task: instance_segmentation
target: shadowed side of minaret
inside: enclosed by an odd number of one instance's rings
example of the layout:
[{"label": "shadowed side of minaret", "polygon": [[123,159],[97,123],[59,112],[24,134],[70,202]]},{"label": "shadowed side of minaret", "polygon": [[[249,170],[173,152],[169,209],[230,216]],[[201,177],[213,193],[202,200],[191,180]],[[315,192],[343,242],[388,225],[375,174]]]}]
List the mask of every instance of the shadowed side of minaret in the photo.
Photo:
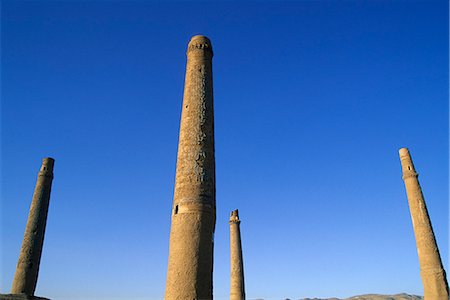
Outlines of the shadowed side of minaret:
[{"label": "shadowed side of minaret", "polygon": [[403,178],[405,185],[415,236],[420,266],[420,271],[424,288],[424,300],[449,300],[449,290],[445,271],[442,264],[438,248],[433,231],[431,222],[421,188],[418,179],[418,175],[413,164],[411,156],[407,148],[401,148],[399,152],[402,168]]},{"label": "shadowed side of minaret", "polygon": [[237,208],[236,210],[232,211],[229,222],[230,226],[230,292],[230,300],[245,300],[244,270],[243,265],[242,245],[241,241],[240,226],[240,222],[239,216]]},{"label": "shadowed side of minaret", "polygon": [[12,286],[12,294],[23,294],[33,296],[35,291],[37,282],[40,262],[43,246],[51,189],[53,177],[54,158],[44,158],[39,173],[32,200],[20,254]]},{"label": "shadowed side of minaret", "polygon": [[179,139],[176,175],[171,225],[168,268],[165,297],[166,300],[179,299],[212,299],[213,247],[213,238],[216,220],[214,136],[212,61],[213,54],[210,40],[204,36],[194,36],[188,44],[186,74]]}]

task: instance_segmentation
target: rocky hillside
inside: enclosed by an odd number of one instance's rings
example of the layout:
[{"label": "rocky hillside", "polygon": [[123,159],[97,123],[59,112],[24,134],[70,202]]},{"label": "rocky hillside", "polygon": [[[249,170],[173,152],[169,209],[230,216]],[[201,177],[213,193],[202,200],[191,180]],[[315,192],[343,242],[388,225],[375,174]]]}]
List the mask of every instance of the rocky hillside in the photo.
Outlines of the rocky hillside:
[{"label": "rocky hillside", "polygon": [[316,298],[306,298],[302,300],[422,300],[423,296],[411,295],[405,293],[401,293],[403,294],[390,295],[386,295],[370,294],[355,296],[348,298],[343,299],[335,298],[322,299]]}]

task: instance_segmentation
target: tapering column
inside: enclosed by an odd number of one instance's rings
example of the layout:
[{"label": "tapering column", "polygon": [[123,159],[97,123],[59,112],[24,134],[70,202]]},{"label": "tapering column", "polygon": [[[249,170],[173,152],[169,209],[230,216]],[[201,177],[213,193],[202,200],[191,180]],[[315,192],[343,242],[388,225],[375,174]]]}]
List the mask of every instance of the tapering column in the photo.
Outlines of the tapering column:
[{"label": "tapering column", "polygon": [[50,197],[53,176],[54,158],[44,158],[38,176],[33,196],[28,218],[21,250],[13,282],[12,289],[12,294],[25,294],[30,296],[34,295],[38,277],[39,268],[43,245]]},{"label": "tapering column", "polygon": [[420,271],[424,288],[424,296],[425,300],[445,300],[449,299],[449,291],[445,271],[442,264],[437,244],[435,238],[424,198],[418,179],[418,174],[415,170],[410,154],[407,148],[402,148],[399,151],[403,175],[403,179],[405,184],[410,210],[415,236],[420,266]]},{"label": "tapering column", "polygon": [[180,130],[174,195],[170,239],[168,269],[166,285],[165,300],[173,300],[212,299],[213,249],[213,242],[216,214],[215,183],[214,132],[213,97],[212,62],[213,53],[210,40],[204,36],[194,36],[188,44],[186,73]]},{"label": "tapering column", "polygon": [[229,222],[230,226],[230,262],[231,266],[230,287],[230,300],[245,300],[244,272],[243,263],[242,248],[240,230],[240,221],[237,208],[236,210],[232,211]]}]

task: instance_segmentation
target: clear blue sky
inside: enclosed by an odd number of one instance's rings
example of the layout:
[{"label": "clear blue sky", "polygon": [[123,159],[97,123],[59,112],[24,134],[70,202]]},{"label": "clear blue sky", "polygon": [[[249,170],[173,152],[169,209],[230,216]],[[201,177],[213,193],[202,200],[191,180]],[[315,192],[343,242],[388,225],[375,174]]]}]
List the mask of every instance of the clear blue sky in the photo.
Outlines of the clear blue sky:
[{"label": "clear blue sky", "polygon": [[213,41],[217,180],[217,220],[215,240],[214,295],[217,300],[229,298],[229,211],[240,208],[248,299],[262,298],[269,299],[344,296],[366,293],[423,293],[414,238],[398,155],[398,148],[409,147],[418,171],[444,263],[449,271],[448,223],[449,207],[448,1],[344,1],[242,2],[58,1],[1,1],[1,140],[2,144],[1,255],[0,293],[10,291],[38,169],[44,156],[56,158],[54,181],[37,293],[55,300],[122,299],[163,299],[168,253],[171,209],[187,47],[191,35],[206,34]]}]

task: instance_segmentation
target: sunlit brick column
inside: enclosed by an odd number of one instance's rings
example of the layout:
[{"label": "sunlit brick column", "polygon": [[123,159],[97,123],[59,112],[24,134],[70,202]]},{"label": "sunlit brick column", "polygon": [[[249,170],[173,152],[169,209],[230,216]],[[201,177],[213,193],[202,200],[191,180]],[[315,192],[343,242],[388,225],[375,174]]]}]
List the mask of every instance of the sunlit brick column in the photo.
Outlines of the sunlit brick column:
[{"label": "sunlit brick column", "polygon": [[432,226],[423,195],[418,179],[418,174],[415,170],[410,154],[407,148],[402,148],[399,151],[403,175],[403,179],[405,184],[415,236],[420,266],[420,271],[424,288],[424,296],[425,300],[447,300],[449,296],[448,286],[444,269],[441,260],[438,248],[433,231]]},{"label": "sunlit brick column", "polygon": [[212,60],[213,54],[210,40],[204,36],[194,36],[188,44],[186,74],[179,139],[175,186],[170,237],[169,257],[165,296],[165,300],[175,300],[212,299],[213,255],[213,240],[216,217],[215,177],[214,135]]},{"label": "sunlit brick column", "polygon": [[244,272],[243,263],[242,249],[240,229],[240,222],[238,212],[238,210],[233,210],[231,214],[229,222],[230,226],[230,263],[231,267],[230,286],[230,300],[245,300]]}]

